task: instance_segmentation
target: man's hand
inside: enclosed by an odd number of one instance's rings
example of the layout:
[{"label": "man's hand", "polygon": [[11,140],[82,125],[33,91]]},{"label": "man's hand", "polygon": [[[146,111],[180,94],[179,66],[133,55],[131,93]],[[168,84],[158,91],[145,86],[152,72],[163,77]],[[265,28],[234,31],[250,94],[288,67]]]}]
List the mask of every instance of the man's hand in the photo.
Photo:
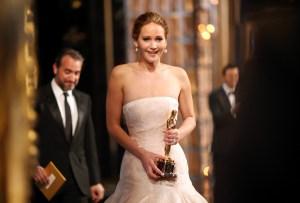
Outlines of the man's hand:
[{"label": "man's hand", "polygon": [[102,198],[103,200],[104,194],[104,188],[102,184],[98,183],[98,184],[91,186],[90,189],[92,200],[95,203],[99,202]]},{"label": "man's hand", "polygon": [[236,119],[237,114],[239,113],[240,107],[240,103],[238,103],[234,106],[235,107],[231,109],[232,116],[233,115]]},{"label": "man's hand", "polygon": [[33,178],[35,182],[39,187],[42,186],[46,186],[49,182],[48,176],[47,175],[43,167],[39,166],[37,166],[34,174]]}]

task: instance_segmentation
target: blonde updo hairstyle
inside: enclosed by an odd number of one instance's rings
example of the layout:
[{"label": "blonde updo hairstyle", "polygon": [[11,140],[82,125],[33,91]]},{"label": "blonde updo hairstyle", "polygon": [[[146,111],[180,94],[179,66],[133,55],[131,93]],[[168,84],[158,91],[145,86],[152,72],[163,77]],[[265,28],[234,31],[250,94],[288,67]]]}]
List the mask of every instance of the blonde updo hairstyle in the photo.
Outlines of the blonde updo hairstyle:
[{"label": "blonde updo hairstyle", "polygon": [[168,27],[166,22],[162,16],[157,13],[153,12],[147,12],[138,16],[134,23],[133,29],[132,32],[132,36],[133,40],[137,41],[140,33],[143,26],[148,24],[150,23],[154,23],[159,25],[163,27],[165,33],[165,37],[167,40],[168,31]]}]

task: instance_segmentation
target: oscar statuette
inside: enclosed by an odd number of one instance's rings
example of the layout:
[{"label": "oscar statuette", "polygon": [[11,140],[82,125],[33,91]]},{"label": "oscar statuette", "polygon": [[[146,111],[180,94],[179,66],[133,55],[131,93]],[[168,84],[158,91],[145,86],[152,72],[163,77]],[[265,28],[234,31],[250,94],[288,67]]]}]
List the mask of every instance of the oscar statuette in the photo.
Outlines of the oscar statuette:
[{"label": "oscar statuette", "polygon": [[[165,158],[163,159],[159,159],[157,162],[157,167],[165,174],[159,178],[162,180],[175,181],[177,177],[178,176],[174,173],[175,167],[175,162],[172,158],[171,160],[169,153],[170,154],[171,145],[167,145],[166,143],[165,148]],[[168,119],[167,122],[167,129],[174,129],[176,126],[177,115],[177,111],[176,110],[172,110],[171,115]]]}]

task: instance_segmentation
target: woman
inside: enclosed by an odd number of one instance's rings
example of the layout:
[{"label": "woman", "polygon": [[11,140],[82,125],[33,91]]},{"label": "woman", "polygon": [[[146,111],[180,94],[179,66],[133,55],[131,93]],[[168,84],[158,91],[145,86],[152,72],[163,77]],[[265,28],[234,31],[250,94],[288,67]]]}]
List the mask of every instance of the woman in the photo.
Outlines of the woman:
[{"label": "woman", "polygon": [[[161,63],[160,59],[163,54],[167,52],[167,40],[168,28],[166,22],[159,14],[151,12],[146,12],[138,17],[134,24],[132,35],[136,49],[139,55],[138,62],[119,65],[113,69],[109,83],[107,99],[107,126],[110,134],[126,149],[121,166],[120,179],[115,192],[106,201],[106,203],[132,203],[147,202],[151,203],[162,202],[167,203],[186,202],[205,203],[206,201],[193,187],[189,177],[187,161],[183,151],[178,142],[184,137],[192,132],[195,126],[195,121],[192,97],[190,83],[187,74],[182,68],[176,67]],[[164,174],[157,168],[156,164],[157,160],[164,157],[164,144],[171,145],[170,157],[175,160],[177,177],[176,181],[158,180]],[[179,128],[166,130],[166,122],[172,110],[177,110],[179,106],[183,121]],[[120,121],[123,112],[128,129],[128,134],[121,128]]]}]

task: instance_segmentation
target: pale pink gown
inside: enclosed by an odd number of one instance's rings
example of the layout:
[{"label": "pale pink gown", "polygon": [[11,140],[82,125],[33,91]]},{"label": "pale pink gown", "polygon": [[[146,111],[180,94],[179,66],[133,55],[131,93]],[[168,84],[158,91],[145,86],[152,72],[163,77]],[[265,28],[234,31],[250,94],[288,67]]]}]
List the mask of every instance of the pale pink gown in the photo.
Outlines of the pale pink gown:
[{"label": "pale pink gown", "polygon": [[[121,165],[120,179],[113,194],[104,203],[207,203],[207,201],[196,191],[191,182],[189,175],[188,163],[180,144],[176,144],[171,147],[170,157],[175,160],[176,167],[175,171],[177,178],[176,182],[160,181],[154,181],[149,179],[139,159],[126,150]],[[147,97],[131,101],[123,106],[123,112],[131,138],[136,140],[139,145],[149,151],[159,154],[164,155],[163,131],[166,127],[166,122],[170,114],[173,109],[178,110],[178,102],[175,98],[161,96],[163,97]]]}]

